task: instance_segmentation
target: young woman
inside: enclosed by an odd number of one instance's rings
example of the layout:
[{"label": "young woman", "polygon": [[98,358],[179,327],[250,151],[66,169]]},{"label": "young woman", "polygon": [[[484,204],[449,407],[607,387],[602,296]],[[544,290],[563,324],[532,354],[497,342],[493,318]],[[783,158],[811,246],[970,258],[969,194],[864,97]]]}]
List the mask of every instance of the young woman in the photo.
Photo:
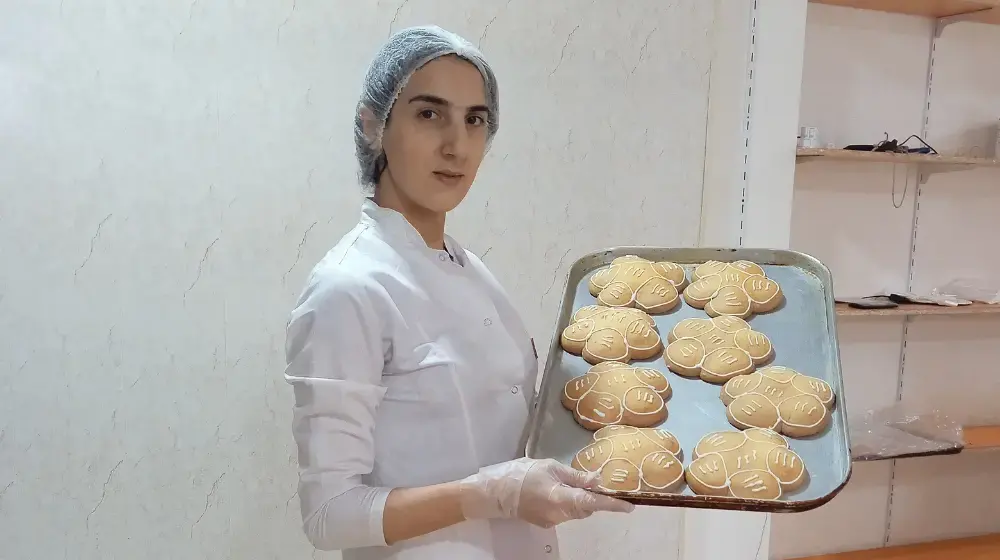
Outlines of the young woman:
[{"label": "young woman", "polygon": [[306,534],[317,549],[344,549],[344,559],[469,560],[526,560],[559,557],[553,526],[600,511],[631,512],[631,504],[588,491],[598,479],[551,460],[523,459],[526,422],[533,403],[538,361],[532,343],[507,295],[482,262],[444,233],[446,215],[465,198],[498,125],[498,97],[495,76],[479,52],[466,40],[436,27],[406,29],[390,38],[371,64],[364,84],[355,125],[356,150],[367,195],[360,221],[314,268],[287,327],[286,378],[295,390],[293,431],[299,451],[301,506]]}]

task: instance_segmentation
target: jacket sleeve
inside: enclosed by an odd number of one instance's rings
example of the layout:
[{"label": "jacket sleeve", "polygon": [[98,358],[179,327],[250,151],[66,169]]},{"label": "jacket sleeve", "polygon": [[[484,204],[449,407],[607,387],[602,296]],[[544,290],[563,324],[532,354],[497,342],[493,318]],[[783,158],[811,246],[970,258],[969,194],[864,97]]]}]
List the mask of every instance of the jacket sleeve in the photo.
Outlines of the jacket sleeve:
[{"label": "jacket sleeve", "polygon": [[344,273],[327,271],[323,276],[312,278],[287,324],[285,380],[294,388],[293,435],[297,446],[300,477],[299,492],[304,531],[313,546],[323,551],[385,545],[382,524],[383,507],[391,489],[365,486],[362,476],[372,473],[374,458],[373,429],[377,409],[386,392],[380,380],[390,345],[371,295],[381,289]]}]

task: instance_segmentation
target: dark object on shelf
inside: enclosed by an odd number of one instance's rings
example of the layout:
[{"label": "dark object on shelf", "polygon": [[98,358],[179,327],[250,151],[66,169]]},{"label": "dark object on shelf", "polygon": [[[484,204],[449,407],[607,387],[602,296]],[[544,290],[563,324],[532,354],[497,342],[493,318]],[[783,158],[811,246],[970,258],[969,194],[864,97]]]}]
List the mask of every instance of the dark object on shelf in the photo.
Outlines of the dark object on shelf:
[{"label": "dark object on shelf", "polygon": [[904,294],[893,293],[886,297],[890,300],[898,304],[901,303],[921,304],[932,305],[936,305],[935,303],[918,299],[918,298],[909,296]]},{"label": "dark object on shelf", "polygon": [[895,292],[888,295],[888,299],[898,304],[916,304],[940,306],[948,306],[943,301],[939,301],[932,298],[910,293],[895,293]]},{"label": "dark object on shelf", "polygon": [[[845,146],[844,150],[873,152],[908,153],[933,154],[938,154],[937,150],[932,147],[918,135],[912,135],[900,143],[897,139],[889,139],[888,134],[885,132],[885,139],[877,144],[873,145],[859,144],[854,144]],[[912,139],[916,139],[924,146],[915,148],[911,148],[904,145]]]},{"label": "dark object on shelf", "polygon": [[882,152],[905,153],[905,148],[901,148],[898,143],[898,140],[894,139],[890,140],[886,139],[874,147],[873,151],[878,152]]},{"label": "dark object on shelf", "polygon": [[872,296],[863,298],[837,298],[836,302],[844,303],[853,308],[866,309],[880,309],[895,308],[899,305],[886,296]]}]

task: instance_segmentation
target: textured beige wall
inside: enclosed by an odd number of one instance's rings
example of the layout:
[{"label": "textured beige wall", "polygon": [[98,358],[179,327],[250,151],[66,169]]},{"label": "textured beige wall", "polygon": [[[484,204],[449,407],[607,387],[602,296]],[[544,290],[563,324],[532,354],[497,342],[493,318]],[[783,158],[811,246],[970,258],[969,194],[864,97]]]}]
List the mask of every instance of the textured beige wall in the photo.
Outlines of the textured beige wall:
[{"label": "textured beige wall", "polygon": [[[479,43],[494,65],[501,83],[502,128],[469,199],[450,221],[451,233],[483,257],[518,303],[544,355],[567,267],[585,252],[620,244],[691,245],[697,243],[714,3],[694,0],[628,2],[396,0],[361,2],[307,0],[156,2],[150,0],[0,1],[0,421],[0,557],[5,559],[214,558],[308,558],[312,552],[299,531],[295,460],[289,429],[290,397],[281,377],[284,321],[308,269],[356,220],[358,205],[351,123],[360,78],[371,55],[392,28],[436,22]],[[595,519],[561,528],[564,557],[594,560],[648,554],[671,559],[678,545],[677,512],[644,509],[629,520]]]}]

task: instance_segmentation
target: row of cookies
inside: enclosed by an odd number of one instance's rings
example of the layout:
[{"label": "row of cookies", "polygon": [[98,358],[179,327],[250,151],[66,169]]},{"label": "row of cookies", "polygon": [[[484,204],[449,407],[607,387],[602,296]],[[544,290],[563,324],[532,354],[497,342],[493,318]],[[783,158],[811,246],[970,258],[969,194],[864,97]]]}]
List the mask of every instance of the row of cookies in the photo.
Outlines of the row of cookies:
[{"label": "row of cookies", "polygon": [[713,432],[703,437],[695,446],[691,463],[685,469],[682,462],[683,453],[675,436],[664,429],[621,426],[607,426],[594,433],[594,441],[579,451],[571,463],[575,469],[601,473],[601,489],[610,492],[678,493],[686,483],[695,494],[765,500],[778,500],[786,493],[796,490],[808,479],[807,469],[801,458],[789,448],[787,440],[772,430],[754,428],[744,431]]},{"label": "row of cookies", "polygon": [[591,276],[588,287],[591,293],[602,306],[635,308],[653,314],[667,313],[677,309],[681,298],[692,307],[705,310],[709,316],[731,316],[746,318],[755,313],[767,313],[779,307],[784,299],[779,285],[766,277],[764,270],[757,264],[743,260],[732,262],[709,261],[694,268],[690,284],[683,267],[673,262],[655,262],[633,255],[614,258],[610,265]]},{"label": "row of cookies", "polygon": [[[836,396],[826,382],[781,366],[771,366],[754,372],[733,377],[722,386],[720,397],[730,424],[742,430],[754,428],[766,429],[797,438],[812,436],[823,431],[829,423]],[[561,396],[562,406],[572,412],[577,423],[588,430],[597,431],[610,426],[652,427],[662,424],[668,416],[667,402],[673,393],[666,375],[655,369],[610,361],[594,365],[586,374],[570,379],[564,386]]]},{"label": "row of cookies", "polygon": [[[771,360],[774,354],[772,344],[767,336],[753,329],[744,319],[728,316],[710,318],[688,318],[677,323],[670,331],[664,358],[670,370],[685,377],[700,377],[709,383],[722,383],[735,376],[747,373]],[[560,342],[563,349],[575,355],[581,355],[588,363],[597,364],[608,361],[627,362],[650,359],[665,351],[653,317],[635,308],[618,308],[590,305],[578,309],[571,318],[571,323],[562,332]]]}]

